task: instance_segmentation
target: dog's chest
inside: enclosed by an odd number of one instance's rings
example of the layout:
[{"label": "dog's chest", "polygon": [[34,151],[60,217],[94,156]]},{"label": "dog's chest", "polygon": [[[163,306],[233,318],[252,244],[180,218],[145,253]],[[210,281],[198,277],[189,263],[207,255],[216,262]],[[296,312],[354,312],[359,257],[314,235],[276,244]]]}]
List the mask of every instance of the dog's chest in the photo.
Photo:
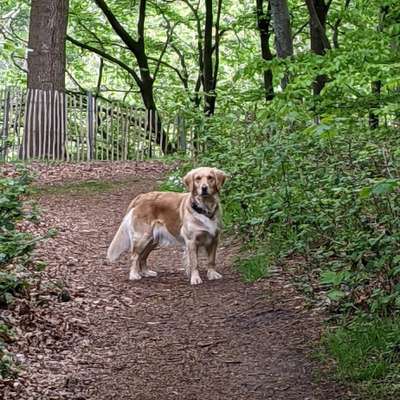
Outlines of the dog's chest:
[{"label": "dog's chest", "polygon": [[204,215],[200,214],[196,214],[194,217],[194,223],[196,224],[197,228],[207,233],[212,237],[214,237],[218,234],[219,226],[217,218],[213,219],[211,219]]}]

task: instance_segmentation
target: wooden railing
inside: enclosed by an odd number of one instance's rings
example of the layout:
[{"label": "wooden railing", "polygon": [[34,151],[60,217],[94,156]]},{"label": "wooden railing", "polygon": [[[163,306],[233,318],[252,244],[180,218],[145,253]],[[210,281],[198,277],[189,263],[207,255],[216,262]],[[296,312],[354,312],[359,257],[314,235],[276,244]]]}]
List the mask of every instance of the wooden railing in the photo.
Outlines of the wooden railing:
[{"label": "wooden railing", "polygon": [[35,89],[8,88],[0,91],[0,161],[7,161],[36,159],[78,161],[101,160],[139,160],[158,157],[167,152],[180,151],[192,157],[201,151],[199,138],[195,138],[194,127],[188,126],[182,117],[175,115],[171,117],[152,110],[146,110],[119,102],[115,102],[96,97],[90,93],[86,95]]}]

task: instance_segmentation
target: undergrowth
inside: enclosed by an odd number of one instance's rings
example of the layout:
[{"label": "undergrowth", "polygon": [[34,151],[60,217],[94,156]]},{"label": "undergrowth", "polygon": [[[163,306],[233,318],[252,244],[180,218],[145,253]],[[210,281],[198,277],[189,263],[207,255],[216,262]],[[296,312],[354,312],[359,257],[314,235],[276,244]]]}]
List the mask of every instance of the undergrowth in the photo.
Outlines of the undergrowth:
[{"label": "undergrowth", "polygon": [[[352,115],[344,115],[338,110],[325,110],[317,125],[313,121],[313,111],[308,111],[304,104],[291,102],[290,114],[286,107],[284,98],[277,98],[271,108],[252,112],[253,118],[249,121],[241,117],[242,113],[227,113],[204,122],[202,129],[208,150],[194,162],[185,162],[166,186],[169,190],[176,189],[175,180],[193,166],[208,165],[224,169],[230,175],[222,194],[225,229],[240,235],[246,253],[256,256],[239,260],[236,265],[246,281],[252,281],[268,275],[269,267],[279,264],[286,269],[288,259],[302,260],[300,270],[290,271],[314,300],[325,305],[345,325],[357,315],[365,314],[373,321],[367,325],[355,319],[351,330],[340,328],[327,336],[326,349],[336,361],[339,377],[349,382],[357,382],[364,372],[366,381],[375,382],[388,380],[399,367],[398,348],[394,345],[383,348],[373,331],[378,328],[384,337],[392,335],[397,325],[400,303],[400,137],[395,126],[388,125],[372,130],[365,125],[364,110],[354,110]],[[348,352],[345,333],[361,343],[369,339],[368,348],[372,351],[361,358],[354,352]],[[343,372],[348,361],[368,363],[377,356],[385,361],[351,374]],[[380,393],[391,393],[393,386],[382,383]],[[349,360],[342,358],[340,354],[347,354]]]},{"label": "undergrowth", "polygon": [[248,255],[244,257],[239,257],[234,264],[235,266],[241,274],[244,281],[247,282],[253,282],[265,277],[268,276],[269,270],[269,265],[267,256],[263,253],[255,253],[257,254]]},{"label": "undergrowth", "polygon": [[[41,269],[43,264],[39,263],[37,268],[31,262],[31,254],[37,242],[42,239],[20,229],[19,224],[26,219],[36,223],[38,216],[35,206],[26,199],[31,192],[31,179],[26,170],[21,169],[17,177],[13,178],[0,178],[0,311],[4,311],[12,305],[16,298],[28,296],[30,284],[37,269]],[[17,373],[13,361],[13,356],[7,351],[7,346],[14,338],[14,334],[7,318],[2,312],[0,323],[0,378],[4,378]],[[49,235],[54,234],[50,231]]]},{"label": "undergrowth", "polygon": [[379,319],[375,318],[371,319],[362,318],[354,320],[350,323],[328,331],[322,340],[323,348],[322,353],[323,359],[332,359],[336,364],[336,376],[340,381],[356,383],[359,390],[367,397],[378,399],[396,398],[400,391],[400,339],[399,334],[400,328],[400,318],[393,319],[387,318]]}]

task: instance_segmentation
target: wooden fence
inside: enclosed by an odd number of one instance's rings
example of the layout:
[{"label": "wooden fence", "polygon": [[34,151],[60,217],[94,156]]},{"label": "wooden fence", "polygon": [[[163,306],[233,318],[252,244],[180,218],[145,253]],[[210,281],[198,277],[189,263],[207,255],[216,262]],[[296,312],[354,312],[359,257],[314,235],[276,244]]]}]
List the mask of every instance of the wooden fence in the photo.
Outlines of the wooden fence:
[{"label": "wooden fence", "polygon": [[77,161],[104,160],[140,160],[162,156],[163,150],[183,152],[193,157],[201,150],[198,138],[194,137],[194,128],[186,126],[184,119],[179,116],[162,116],[157,112],[137,108],[123,103],[110,101],[96,97],[90,93],[86,95],[34,89],[9,88],[0,90],[0,161],[7,161],[37,159]]}]

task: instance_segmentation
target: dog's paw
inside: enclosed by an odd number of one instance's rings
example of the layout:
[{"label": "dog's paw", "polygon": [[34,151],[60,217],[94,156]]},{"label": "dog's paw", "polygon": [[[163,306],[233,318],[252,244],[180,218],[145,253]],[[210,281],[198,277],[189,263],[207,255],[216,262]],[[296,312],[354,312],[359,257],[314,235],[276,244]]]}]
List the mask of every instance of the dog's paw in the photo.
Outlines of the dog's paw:
[{"label": "dog's paw", "polygon": [[135,271],[131,271],[129,276],[129,280],[140,280],[142,277],[139,273]]},{"label": "dog's paw", "polygon": [[142,271],[142,276],[145,277],[155,277],[159,274],[157,272],[149,269],[147,269]]},{"label": "dog's paw", "polygon": [[221,279],[222,277],[222,275],[213,269],[209,269],[207,272],[207,276],[208,280],[214,280]]},{"label": "dog's paw", "polygon": [[191,285],[197,285],[202,283],[202,279],[200,277],[198,272],[196,271],[197,272],[192,272],[190,281]]}]

